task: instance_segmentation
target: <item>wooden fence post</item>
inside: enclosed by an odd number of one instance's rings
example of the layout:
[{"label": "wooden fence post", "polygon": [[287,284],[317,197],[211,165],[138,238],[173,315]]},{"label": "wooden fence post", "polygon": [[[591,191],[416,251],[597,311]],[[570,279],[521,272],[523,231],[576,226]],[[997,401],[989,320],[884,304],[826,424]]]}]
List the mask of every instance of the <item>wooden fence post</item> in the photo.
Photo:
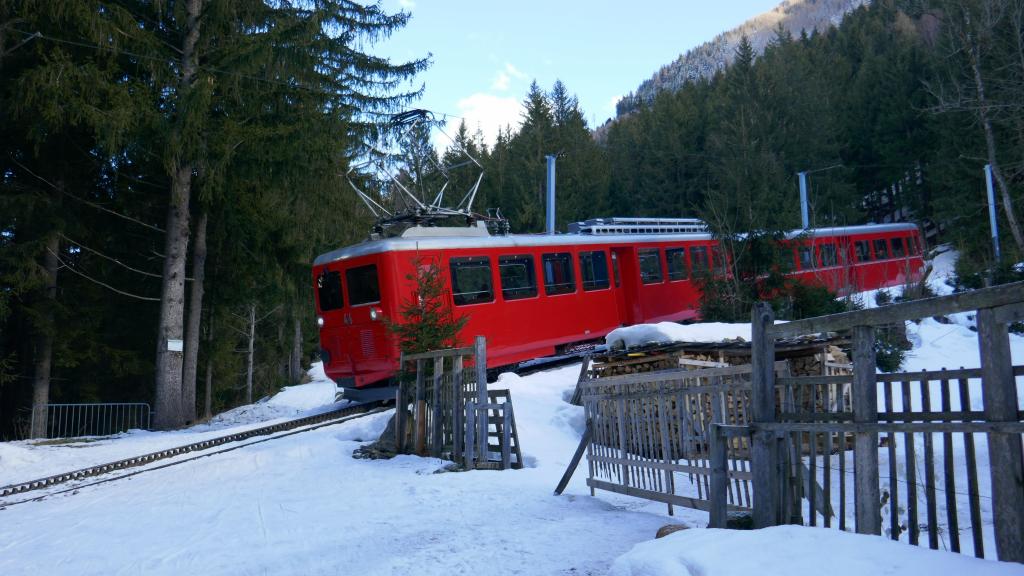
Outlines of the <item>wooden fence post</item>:
[{"label": "wooden fence post", "polygon": [[[992,506],[997,556],[1000,561],[1024,562],[1024,463],[1020,433],[1004,433],[990,432],[988,436],[988,444],[993,502]],[[996,321],[994,309],[978,309],[977,324],[982,372],[982,386],[983,408],[986,422],[1017,422],[1018,400],[1009,344],[1007,324]]]},{"label": "wooden fence post", "polygon": [[475,442],[476,420],[476,403],[472,400],[467,402],[465,406],[466,414],[465,441],[464,462],[464,466],[467,470],[475,468],[475,451],[476,446]]},{"label": "wooden fence post", "polygon": [[[855,439],[854,471],[856,531],[862,534],[881,535],[881,527],[878,446],[878,432],[856,432]],[[853,384],[852,388],[854,417],[854,422],[858,424],[874,424],[878,423],[875,341],[874,327],[868,326],[854,326],[853,331]]]},{"label": "wooden fence post", "polygon": [[757,428],[757,424],[770,423],[776,420],[775,407],[774,362],[775,358],[774,337],[766,332],[774,323],[774,313],[769,303],[759,302],[752,308],[752,390],[751,394],[752,422],[755,428],[751,441],[751,457],[752,481],[754,490],[753,521],[755,528],[760,528],[778,525],[780,513],[778,504],[779,476],[777,469],[777,444],[773,432]]},{"label": "wooden fence post", "polygon": [[416,455],[425,456],[426,414],[424,360],[419,358],[416,362],[416,382],[414,408],[414,420],[415,424],[414,437],[414,451]]},{"label": "wooden fence post", "polygon": [[453,461],[457,462],[461,460],[464,448],[465,434],[465,404],[466,400],[463,385],[463,359],[462,354],[455,356],[453,366],[452,399],[453,453]]},{"label": "wooden fence post", "polygon": [[[477,406],[486,406],[489,402],[487,391],[486,342],[486,338],[478,335],[475,339],[475,366],[477,378]],[[477,423],[476,440],[478,444],[477,457],[485,463],[488,459],[488,425],[487,411],[485,410],[482,417],[478,419]]]},{"label": "wooden fence post", "polygon": [[[712,396],[712,423],[710,427],[710,457],[711,473],[709,521],[709,528],[726,528],[727,520],[727,497],[728,485],[727,440],[724,435],[721,427],[725,422],[722,404],[725,392],[720,393],[714,392]],[[722,378],[717,378],[712,381],[720,386]]]}]

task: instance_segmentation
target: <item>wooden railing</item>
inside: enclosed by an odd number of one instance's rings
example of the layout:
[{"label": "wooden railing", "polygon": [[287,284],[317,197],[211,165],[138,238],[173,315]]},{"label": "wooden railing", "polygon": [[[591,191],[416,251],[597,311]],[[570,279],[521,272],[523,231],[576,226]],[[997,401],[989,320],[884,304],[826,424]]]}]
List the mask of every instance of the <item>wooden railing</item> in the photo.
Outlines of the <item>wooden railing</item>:
[{"label": "wooden railing", "polygon": [[[833,477],[838,481],[838,528],[847,528],[848,476],[852,471],[852,512],[856,532],[900,538],[905,534],[911,544],[919,544],[923,519],[929,547],[938,548],[941,542],[951,549],[985,556],[985,526],[990,523],[998,559],[1024,563],[1024,455],[1021,450],[1024,425],[1015,379],[1024,369],[1011,365],[1008,324],[1024,320],[1024,282],[971,292],[774,325],[771,306],[763,302],[752,310],[751,468],[754,493],[753,514],[756,527],[799,521],[831,525],[833,512],[816,504],[833,502]],[[938,370],[919,373],[879,375],[875,371],[874,328],[895,322],[975,310],[981,368],[969,370]],[[773,368],[775,339],[810,333],[851,330],[854,375],[776,379]],[[980,474],[976,444],[987,445],[989,474]],[[838,385],[849,385],[849,404],[834,395]],[[798,494],[803,484],[806,494],[821,489],[822,496],[802,502]],[[971,387],[980,388],[981,410],[972,405]],[[970,545],[959,537],[960,525],[970,526]],[[981,506],[983,488],[990,488],[991,507]],[[854,453],[848,466],[846,447],[852,442]],[[956,454],[957,443],[964,448],[962,461]],[[808,462],[806,474],[795,463],[804,461]],[[800,396],[812,398],[811,403],[795,401]],[[880,452],[887,462],[884,471],[880,466]],[[938,526],[945,521],[944,539]],[[940,491],[945,514],[940,514]],[[883,528],[883,511],[889,516]]]}]

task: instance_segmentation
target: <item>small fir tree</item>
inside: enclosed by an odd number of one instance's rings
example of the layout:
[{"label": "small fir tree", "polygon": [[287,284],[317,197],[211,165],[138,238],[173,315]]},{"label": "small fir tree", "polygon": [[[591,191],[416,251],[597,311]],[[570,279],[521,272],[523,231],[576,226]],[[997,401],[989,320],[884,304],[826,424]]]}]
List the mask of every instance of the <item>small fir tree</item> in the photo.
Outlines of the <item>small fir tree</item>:
[{"label": "small fir tree", "polygon": [[389,330],[398,338],[400,349],[409,354],[454,347],[457,343],[458,334],[468,321],[468,317],[464,316],[457,317],[451,307],[446,288],[437,261],[414,260],[415,272],[409,274],[405,277],[414,284],[414,290],[410,298],[401,303],[399,313],[401,318],[397,321],[386,320]]}]

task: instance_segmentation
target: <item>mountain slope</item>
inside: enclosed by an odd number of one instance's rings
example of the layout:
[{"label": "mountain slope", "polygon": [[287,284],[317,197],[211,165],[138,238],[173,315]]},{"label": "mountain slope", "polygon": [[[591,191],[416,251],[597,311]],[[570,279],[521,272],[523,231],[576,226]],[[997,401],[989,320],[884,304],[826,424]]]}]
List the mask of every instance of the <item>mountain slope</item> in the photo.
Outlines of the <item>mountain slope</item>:
[{"label": "mountain slope", "polygon": [[734,29],[720,34],[713,39],[682,54],[673,62],[663,67],[650,79],[643,82],[635,92],[624,97],[617,105],[617,115],[627,114],[641,105],[651,102],[660,91],[676,91],[686,82],[710,77],[727,66],[735,57],[735,49],[744,35],[748,38],[757,54],[761,54],[768,43],[775,38],[779,25],[794,36],[799,36],[803,32],[823,31],[840,22],[845,15],[859,7],[868,4],[871,0],[785,0],[774,9],[750,19]]}]

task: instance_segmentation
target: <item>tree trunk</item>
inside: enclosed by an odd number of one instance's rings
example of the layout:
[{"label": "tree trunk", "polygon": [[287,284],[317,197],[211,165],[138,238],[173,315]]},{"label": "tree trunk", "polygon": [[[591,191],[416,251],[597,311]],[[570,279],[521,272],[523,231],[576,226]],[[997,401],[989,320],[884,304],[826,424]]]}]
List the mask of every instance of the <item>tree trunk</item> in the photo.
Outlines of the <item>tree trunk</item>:
[{"label": "tree trunk", "polygon": [[193,274],[189,302],[189,312],[186,333],[187,340],[185,344],[184,369],[182,388],[182,416],[186,422],[194,421],[196,417],[196,382],[200,336],[200,330],[204,292],[205,270],[205,263],[207,255],[206,234],[208,215],[207,211],[203,209],[196,224],[195,239],[193,250]]},{"label": "tree trunk", "polygon": [[252,404],[254,352],[254,347],[256,320],[256,304],[250,304],[249,327],[249,334],[247,358],[246,398],[246,404]]},{"label": "tree trunk", "polygon": [[46,282],[45,291],[45,300],[36,329],[34,356],[33,403],[32,421],[30,437],[35,438],[45,438],[47,434],[47,409],[51,376],[53,345],[53,303],[56,299],[58,267],[59,263],[57,255],[60,245],[60,235],[54,231],[47,240],[44,258],[44,270]]},{"label": "tree trunk", "polygon": [[289,379],[292,384],[300,384],[302,377],[302,368],[301,364],[302,356],[302,345],[303,341],[301,320],[297,312],[293,312],[293,338],[292,351],[289,365],[290,369]]},{"label": "tree trunk", "polygon": [[[181,159],[190,155],[187,151],[178,151],[178,158],[171,172],[171,191],[168,209],[165,242],[165,253],[155,371],[155,407],[154,428],[169,429],[182,425],[181,401],[183,356],[176,346],[171,350],[171,342],[183,344],[184,322],[184,283],[189,234],[189,210],[193,165],[191,161]],[[182,70],[178,88],[177,100],[183,108],[196,73],[195,49],[199,36],[201,0],[188,0],[186,32],[182,50]],[[176,132],[181,130],[183,110],[179,109]]]},{"label": "tree trunk", "polygon": [[213,372],[213,357],[212,353],[213,331],[213,315],[211,310],[208,323],[207,340],[207,347],[208,353],[205,378],[204,403],[204,419],[209,420],[212,416],[212,394]]},{"label": "tree trunk", "polygon": [[984,83],[981,73],[981,50],[978,42],[973,36],[970,29],[971,23],[969,14],[966,8],[961,8],[964,18],[966,43],[978,100],[977,112],[983,128],[986,143],[988,160],[999,191],[1007,221],[1019,255],[1024,253],[1024,236],[1016,217],[1012,199],[1004,176],[997,160],[995,136],[989,115]]}]

